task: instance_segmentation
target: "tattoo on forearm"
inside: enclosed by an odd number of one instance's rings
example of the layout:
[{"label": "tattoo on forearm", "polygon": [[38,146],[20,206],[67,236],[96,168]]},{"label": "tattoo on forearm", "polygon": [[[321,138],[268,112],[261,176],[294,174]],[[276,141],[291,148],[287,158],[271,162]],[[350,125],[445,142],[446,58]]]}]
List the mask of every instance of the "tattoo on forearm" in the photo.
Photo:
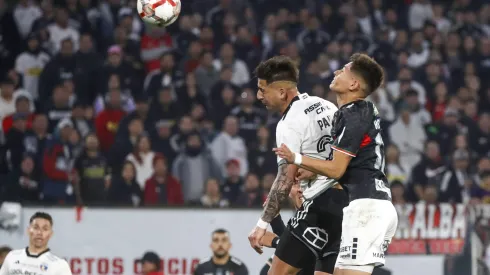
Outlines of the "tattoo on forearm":
[{"label": "tattoo on forearm", "polygon": [[288,178],[287,173],[288,164],[284,164],[279,165],[279,170],[276,178],[273,184],[269,193],[265,207],[262,216],[262,220],[269,223],[279,214],[280,208],[283,202],[287,200],[291,189],[294,183],[294,178]]}]

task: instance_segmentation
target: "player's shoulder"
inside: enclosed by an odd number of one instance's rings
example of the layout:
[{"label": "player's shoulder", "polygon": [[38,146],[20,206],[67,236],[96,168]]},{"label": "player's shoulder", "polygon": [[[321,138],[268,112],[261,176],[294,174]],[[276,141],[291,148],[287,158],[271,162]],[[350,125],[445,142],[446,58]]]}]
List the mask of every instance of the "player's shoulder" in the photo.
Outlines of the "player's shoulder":
[{"label": "player's shoulder", "polygon": [[230,259],[230,261],[234,264],[238,266],[243,266],[244,264],[241,260],[233,256],[231,256]]},{"label": "player's shoulder", "polygon": [[199,265],[203,265],[208,263],[211,262],[212,258],[213,257],[207,257],[205,258],[204,258],[199,261]]},{"label": "player's shoulder", "polygon": [[67,262],[64,259],[54,254],[53,252],[49,251],[45,254],[45,259],[50,262],[58,263],[62,264],[62,262]]},{"label": "player's shoulder", "polygon": [[340,112],[345,115],[354,114],[365,117],[365,116],[369,116],[369,114],[376,114],[377,110],[375,106],[372,102],[364,100],[358,100],[353,102],[352,102],[345,105],[340,108],[339,111]]},{"label": "player's shoulder", "polygon": [[11,250],[11,251],[7,253],[6,258],[6,259],[10,259],[12,257],[16,257],[26,255],[25,250],[27,249],[23,248],[21,249],[17,249]]}]

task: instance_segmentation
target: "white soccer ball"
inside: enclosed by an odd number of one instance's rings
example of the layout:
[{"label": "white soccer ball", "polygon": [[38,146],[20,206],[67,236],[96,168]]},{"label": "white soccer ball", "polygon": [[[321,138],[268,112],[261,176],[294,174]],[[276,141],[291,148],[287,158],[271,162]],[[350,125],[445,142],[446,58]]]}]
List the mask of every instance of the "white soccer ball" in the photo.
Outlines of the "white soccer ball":
[{"label": "white soccer ball", "polygon": [[167,26],[175,22],[180,14],[181,8],[181,0],[137,0],[137,9],[138,13],[143,20],[148,23],[159,26]]}]

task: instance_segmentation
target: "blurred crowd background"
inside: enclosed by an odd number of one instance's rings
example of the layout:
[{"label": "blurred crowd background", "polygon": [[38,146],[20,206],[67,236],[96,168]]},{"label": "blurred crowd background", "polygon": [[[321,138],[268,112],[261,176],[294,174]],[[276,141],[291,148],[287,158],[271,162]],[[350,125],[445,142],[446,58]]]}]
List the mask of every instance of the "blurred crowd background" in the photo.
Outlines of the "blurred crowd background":
[{"label": "blurred crowd background", "polygon": [[337,102],[329,87],[335,70],[342,67],[352,53],[367,52],[386,68],[386,82],[369,99],[376,104],[382,115],[386,156],[386,173],[392,185],[393,202],[398,203],[425,201],[462,203],[490,201],[490,0],[427,1],[423,0],[182,0],[182,12],[177,22],[166,29],[145,25],[136,13],[136,0],[22,0],[14,1],[0,0],[0,110],[1,132],[0,165],[0,201],[19,201],[23,203],[145,206],[190,204],[208,207],[261,207],[276,176],[277,164],[271,149],[275,146],[275,126],[281,115],[268,113],[256,99],[256,81],[252,71],[260,61],[275,55],[287,55],[297,61],[301,69],[299,91]]}]

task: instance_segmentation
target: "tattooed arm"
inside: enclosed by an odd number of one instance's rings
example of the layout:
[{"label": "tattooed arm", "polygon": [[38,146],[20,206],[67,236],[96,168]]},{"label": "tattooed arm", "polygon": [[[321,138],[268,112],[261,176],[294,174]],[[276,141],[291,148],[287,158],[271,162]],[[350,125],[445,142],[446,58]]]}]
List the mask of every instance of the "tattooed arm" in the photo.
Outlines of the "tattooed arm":
[{"label": "tattooed arm", "polygon": [[261,217],[263,221],[269,223],[279,214],[280,208],[283,202],[287,200],[289,194],[292,187],[295,182],[295,177],[298,170],[298,167],[294,165],[288,164],[284,161],[279,164],[278,173],[269,193],[263,212]]}]

